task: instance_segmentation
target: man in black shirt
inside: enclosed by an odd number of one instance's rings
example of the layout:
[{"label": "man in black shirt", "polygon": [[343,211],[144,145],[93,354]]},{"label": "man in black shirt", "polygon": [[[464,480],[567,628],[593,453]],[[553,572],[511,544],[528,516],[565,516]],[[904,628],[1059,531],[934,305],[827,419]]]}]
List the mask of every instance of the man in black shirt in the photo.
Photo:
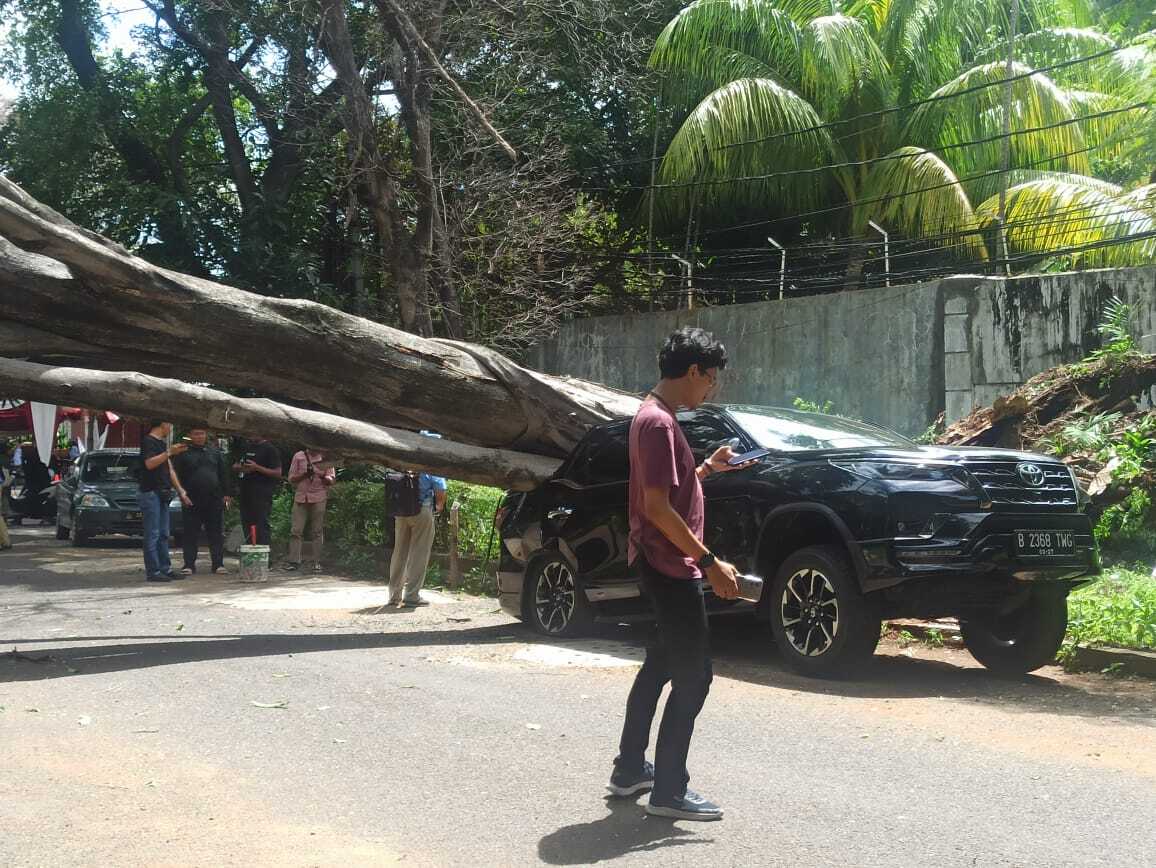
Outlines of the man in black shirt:
[{"label": "man in black shirt", "polygon": [[171,434],[173,424],[159,420],[150,420],[148,433],[141,440],[141,472],[139,484],[138,501],[142,514],[144,534],[144,557],[147,582],[163,582],[182,577],[172,572],[169,549],[170,524],[169,507],[174,487],[179,494],[183,505],[191,503],[172,465],[171,459],[183,453],[188,447],[183,444],[168,445],[167,440]]},{"label": "man in black shirt", "polygon": [[233,465],[233,469],[243,474],[240,486],[240,509],[245,542],[252,542],[252,528],[256,527],[256,544],[269,546],[271,537],[269,521],[273,498],[282,477],[282,466],[280,457],[275,447],[266,438],[258,437],[250,442],[242,460]]},{"label": "man in black shirt", "polygon": [[223,511],[228,507],[230,479],[226,459],[219,450],[207,445],[208,433],[204,427],[195,427],[190,430],[188,451],[174,459],[173,464],[191,503],[182,508],[183,548],[184,563],[181,572],[185,576],[195,573],[198,550],[198,539],[202,526],[209,541],[212,574],[225,574],[224,560]]}]

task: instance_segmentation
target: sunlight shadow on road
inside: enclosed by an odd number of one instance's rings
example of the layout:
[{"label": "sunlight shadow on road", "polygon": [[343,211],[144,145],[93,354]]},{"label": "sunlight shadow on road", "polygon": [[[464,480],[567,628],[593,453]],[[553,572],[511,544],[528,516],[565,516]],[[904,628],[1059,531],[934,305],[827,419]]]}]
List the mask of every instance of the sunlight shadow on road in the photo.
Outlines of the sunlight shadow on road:
[{"label": "sunlight shadow on road", "polygon": [[610,813],[598,820],[563,827],[543,837],[538,844],[538,856],[545,863],[555,865],[587,865],[618,858],[631,854],[685,845],[713,843],[713,839],[700,837],[675,825],[671,820],[647,816],[640,802],[632,799],[606,798],[605,803]]}]

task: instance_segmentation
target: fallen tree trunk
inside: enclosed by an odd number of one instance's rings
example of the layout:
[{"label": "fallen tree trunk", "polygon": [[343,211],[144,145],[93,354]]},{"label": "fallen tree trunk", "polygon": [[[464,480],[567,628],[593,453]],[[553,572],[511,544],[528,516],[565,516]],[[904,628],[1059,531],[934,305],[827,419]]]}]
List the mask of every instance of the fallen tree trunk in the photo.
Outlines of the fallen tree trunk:
[{"label": "fallen tree trunk", "polygon": [[4,300],[2,319],[21,327],[43,331],[65,343],[33,358],[121,367],[165,375],[183,370],[182,380],[215,382],[313,406],[338,415],[408,429],[434,428],[455,441],[554,456],[564,456],[590,425],[635,412],[639,399],[595,383],[537,374],[483,348],[454,342],[425,339],[309,301],[267,297],[154,266],[104,238],[79,228],[0,176],[0,295]]},{"label": "fallen tree trunk", "polygon": [[557,459],[506,450],[468,445],[280,404],[267,399],[242,399],[217,390],[137,373],[119,373],[45,365],[0,358],[0,392],[51,403],[112,407],[131,416],[164,418],[184,424],[206,424],[216,432],[252,434],[259,433],[274,439],[313,445],[339,456],[406,469],[423,470],[465,481],[524,491],[547,478],[558,467]]}]

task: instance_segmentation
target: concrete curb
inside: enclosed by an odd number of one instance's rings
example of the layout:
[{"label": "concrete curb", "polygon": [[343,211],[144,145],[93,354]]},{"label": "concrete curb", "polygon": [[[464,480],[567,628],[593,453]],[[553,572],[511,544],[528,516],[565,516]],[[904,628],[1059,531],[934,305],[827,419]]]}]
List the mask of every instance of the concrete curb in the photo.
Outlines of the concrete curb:
[{"label": "concrete curb", "polygon": [[1097,646],[1078,646],[1074,655],[1074,663],[1077,668],[1092,670],[1102,670],[1112,667],[1118,667],[1118,671],[1150,678],[1156,679],[1156,652]]},{"label": "concrete curb", "polygon": [[[1074,669],[1101,671],[1114,666],[1115,671],[1156,679],[1156,652],[1101,646],[1077,646],[1073,658]],[[884,622],[885,629],[896,632],[905,631],[918,639],[926,641],[937,632],[945,645],[962,648],[963,644],[958,623],[954,621],[942,621],[930,622],[911,619],[896,619]]]}]

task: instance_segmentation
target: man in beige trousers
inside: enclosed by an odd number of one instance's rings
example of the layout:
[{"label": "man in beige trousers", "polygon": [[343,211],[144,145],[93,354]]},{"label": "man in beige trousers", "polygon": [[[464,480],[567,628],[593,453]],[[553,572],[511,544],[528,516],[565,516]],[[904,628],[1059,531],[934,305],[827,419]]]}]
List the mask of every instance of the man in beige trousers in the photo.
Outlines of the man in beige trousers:
[{"label": "man in beige trousers", "polygon": [[283,569],[287,571],[295,571],[301,567],[304,532],[309,525],[313,571],[318,574],[322,570],[321,559],[324,542],[324,525],[329,489],[335,482],[335,468],[320,451],[307,449],[294,454],[289,471],[288,480],[295,488],[288,559]]},{"label": "man in beige trousers", "polygon": [[402,514],[410,509],[399,509],[395,517],[395,541],[390,567],[390,591],[388,604],[402,607],[426,605],[420,596],[434,540],[435,517],[444,510],[446,499],[446,481],[442,478],[423,473],[408,477],[408,482],[415,484],[416,513]]}]

